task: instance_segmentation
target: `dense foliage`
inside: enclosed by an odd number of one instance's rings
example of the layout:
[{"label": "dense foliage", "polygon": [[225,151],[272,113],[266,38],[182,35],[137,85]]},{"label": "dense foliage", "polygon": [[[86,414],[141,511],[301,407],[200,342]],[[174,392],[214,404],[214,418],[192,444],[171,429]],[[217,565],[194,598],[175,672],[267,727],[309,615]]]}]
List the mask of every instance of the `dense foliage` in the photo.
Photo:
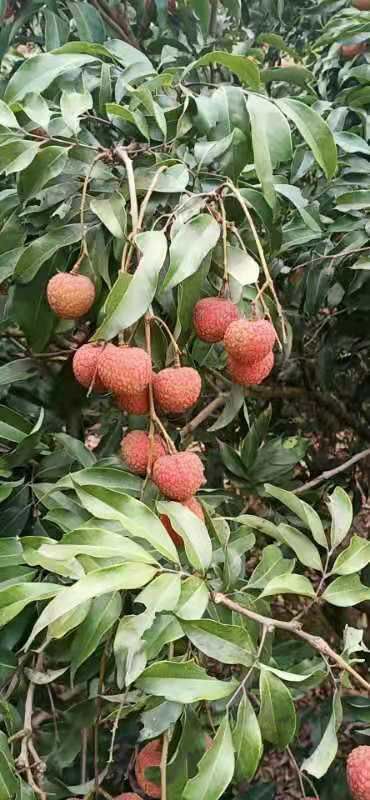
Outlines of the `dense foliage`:
[{"label": "dense foliage", "polygon": [[[0,578],[0,800],[111,796],[133,791],[146,798],[137,753],[153,740],[158,754],[146,772],[148,795],[168,800],[269,800],[301,796],[349,800],[343,760],[351,746],[368,741],[367,622],[370,550],[362,520],[367,499],[366,455],[369,438],[369,105],[370,54],[365,46],[349,59],[342,45],[370,41],[370,12],[353,9],[346,0],[251,0],[189,0],[118,3],[0,0],[0,392],[1,499]],[[111,393],[79,386],[72,369],[73,354],[88,341],[125,343],[148,351],[155,373],[179,361],[201,375],[203,392],[191,410],[177,416],[154,407],[151,389],[149,417],[124,413]],[[223,344],[202,341],[193,330],[193,308],[200,298],[226,295],[247,319],[269,318],[277,332],[274,371],[263,384],[243,386],[231,382]],[[199,454],[207,481],[198,493],[205,519],[160,494],[151,474],[135,475],[120,458],[122,430],[160,432],[168,448]],[[95,301],[83,319],[58,319],[45,293],[51,276],[72,270],[93,280]],[[278,762],[290,764],[289,787]]]}]

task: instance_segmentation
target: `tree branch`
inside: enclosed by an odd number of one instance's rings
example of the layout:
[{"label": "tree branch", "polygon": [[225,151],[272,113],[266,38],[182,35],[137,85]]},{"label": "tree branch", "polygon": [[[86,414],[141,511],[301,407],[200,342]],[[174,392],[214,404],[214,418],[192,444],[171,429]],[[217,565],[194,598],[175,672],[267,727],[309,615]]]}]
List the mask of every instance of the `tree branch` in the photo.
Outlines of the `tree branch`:
[{"label": "tree branch", "polygon": [[309,633],[303,630],[300,623],[296,621],[282,621],[267,617],[243,607],[220,592],[215,592],[212,596],[215,603],[220,604],[260,624],[270,630],[275,628],[287,631],[291,634],[305,641],[324,658],[331,659],[336,665],[340,669],[351,675],[355,681],[370,693],[370,684],[349,664],[340,655],[336,653],[324,639]]},{"label": "tree branch", "polygon": [[119,12],[116,8],[114,9],[104,0],[90,0],[90,1],[109,25],[118,33],[121,39],[122,39],[140,51],[140,46],[138,41],[135,36],[125,15]]},{"label": "tree branch", "polygon": [[181,438],[182,440],[188,435],[192,433],[198,427],[211,415],[226,402],[227,396],[226,394],[221,394],[215,398],[206,406],[189,422],[181,429]]},{"label": "tree branch", "polygon": [[355,455],[345,462],[330,470],[325,471],[315,478],[295,490],[294,494],[301,494],[313,488],[337,475],[347,470],[360,461],[370,456],[370,448],[369,448]]}]

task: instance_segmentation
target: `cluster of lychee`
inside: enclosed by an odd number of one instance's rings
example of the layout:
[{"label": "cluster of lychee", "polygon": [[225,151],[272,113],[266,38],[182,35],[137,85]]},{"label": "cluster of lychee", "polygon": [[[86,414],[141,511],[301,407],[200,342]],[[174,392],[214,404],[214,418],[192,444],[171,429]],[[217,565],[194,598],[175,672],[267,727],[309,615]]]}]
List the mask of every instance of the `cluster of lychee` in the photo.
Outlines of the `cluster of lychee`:
[{"label": "cluster of lychee", "polygon": [[193,316],[193,322],[198,338],[209,343],[223,342],[228,357],[227,362],[227,368],[231,378],[234,382],[243,386],[256,385],[262,383],[270,373],[274,364],[273,348],[276,340],[276,331],[271,322],[265,319],[249,320],[240,317],[239,308],[227,298],[218,298],[210,297],[198,301],[195,306]]}]

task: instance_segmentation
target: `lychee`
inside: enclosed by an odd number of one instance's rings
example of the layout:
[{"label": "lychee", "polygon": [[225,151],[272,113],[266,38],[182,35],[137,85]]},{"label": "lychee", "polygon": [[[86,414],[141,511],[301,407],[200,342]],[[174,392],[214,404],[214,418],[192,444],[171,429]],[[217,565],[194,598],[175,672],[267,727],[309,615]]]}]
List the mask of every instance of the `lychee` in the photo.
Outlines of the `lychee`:
[{"label": "lychee", "polygon": [[131,792],[127,793],[124,793],[119,795],[114,798],[114,800],[142,800],[142,798],[140,798],[140,796],[135,793],[129,793]]},{"label": "lychee", "polygon": [[260,361],[252,363],[246,363],[242,361],[239,361],[230,356],[229,356],[227,364],[229,373],[233,381],[238,384],[245,386],[261,384],[269,375],[274,365],[274,355],[272,351]]},{"label": "lychee", "polygon": [[161,798],[161,787],[146,777],[146,770],[155,767],[160,767],[162,752],[162,745],[160,739],[156,739],[145,745],[136,757],[135,768],[135,772],[136,780],[138,785],[149,798]]},{"label": "lychee", "polygon": [[237,307],[231,300],[219,297],[210,297],[199,300],[196,304],[193,313],[193,324],[198,338],[204,341],[211,343],[218,342],[222,340],[227,329],[231,322],[236,321],[239,317],[239,311]]},{"label": "lychee", "polygon": [[118,395],[123,394],[138,394],[146,389],[151,381],[152,373],[152,367],[149,355],[142,349],[137,347],[119,346],[109,344],[105,347],[103,356],[99,361],[98,372],[103,384],[114,393]]},{"label": "lychee", "polygon": [[199,373],[194,369],[190,367],[173,367],[164,369],[158,373],[153,378],[153,389],[155,401],[165,413],[181,413],[189,409],[196,403],[199,398],[201,390],[201,379]]},{"label": "lychee", "polygon": [[366,51],[368,46],[366,42],[360,43],[354,43],[345,45],[345,44],[341,46],[341,54],[344,60],[351,60],[357,56],[360,55]]},{"label": "lychee", "polygon": [[94,302],[95,296],[95,287],[92,281],[87,276],[70,273],[58,273],[51,278],[47,285],[47,298],[49,305],[58,317],[65,319],[77,319],[87,314]]},{"label": "lychee", "polygon": [[229,355],[238,360],[247,363],[254,363],[263,359],[273,348],[276,338],[276,333],[272,324],[267,320],[260,320],[250,321],[242,319],[230,324],[224,336],[224,346]]},{"label": "lychee", "polygon": [[198,455],[189,451],[162,456],[155,462],[152,475],[153,481],[158,487],[163,495],[173,500],[184,501],[188,499],[197,492],[204,482],[204,470],[203,465]]},{"label": "lychee", "polygon": [[350,791],[354,800],[370,800],[370,746],[357,746],[350,754],[347,760],[347,780]]},{"label": "lychee", "polygon": [[97,373],[99,359],[105,346],[91,343],[87,343],[78,348],[73,356],[72,367],[75,378],[83,387],[88,389],[91,385],[95,391],[103,391],[104,387],[102,382]]},{"label": "lychee", "polygon": [[116,397],[116,401],[119,408],[127,413],[139,416],[143,416],[149,414],[149,391],[147,387],[141,392],[134,394],[122,393]]},{"label": "lychee", "polygon": [[152,466],[160,456],[165,456],[166,450],[163,441],[159,435],[155,435],[151,443],[149,434],[140,430],[135,430],[126,434],[121,442],[121,454],[128,467],[133,473],[144,476],[146,474],[149,464],[149,458]]},{"label": "lychee", "polygon": [[[183,544],[183,540],[181,536],[174,530],[171,524],[169,517],[166,515],[161,515],[160,518],[161,521],[176,546],[180,546]],[[194,497],[190,497],[189,499],[182,502],[181,504],[186,507],[202,520],[204,520],[204,513],[201,505],[198,500]]]}]

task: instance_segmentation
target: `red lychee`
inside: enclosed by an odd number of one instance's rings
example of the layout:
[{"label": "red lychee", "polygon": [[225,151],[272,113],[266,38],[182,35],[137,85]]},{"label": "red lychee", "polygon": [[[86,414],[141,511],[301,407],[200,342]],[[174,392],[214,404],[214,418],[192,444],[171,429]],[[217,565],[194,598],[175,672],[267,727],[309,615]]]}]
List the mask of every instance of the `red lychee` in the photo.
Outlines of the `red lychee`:
[{"label": "red lychee", "polygon": [[135,430],[126,434],[121,442],[121,453],[123,458],[131,472],[142,476],[146,474],[148,468],[150,453],[151,455],[151,464],[153,465],[158,458],[166,455],[166,450],[163,441],[159,435],[155,435],[151,446],[149,434],[140,430]]},{"label": "red lychee", "polygon": [[187,500],[195,494],[204,483],[204,470],[203,465],[198,455],[189,451],[162,456],[155,462],[153,470],[153,481],[158,487],[163,495],[173,500],[183,501]]},{"label": "red lychee", "polygon": [[251,364],[239,361],[229,356],[227,365],[230,376],[235,383],[245,386],[261,384],[269,375],[274,365],[274,355],[271,350],[266,357],[259,361]]},{"label": "red lychee", "polygon": [[135,793],[129,793],[131,792],[127,793],[124,793],[119,795],[114,798],[114,800],[142,800],[142,798],[140,798],[140,796]]},{"label": "red lychee", "polygon": [[120,409],[136,416],[143,416],[149,414],[149,393],[148,388],[138,394],[134,394],[123,393],[116,397],[117,404]]},{"label": "red lychee", "polygon": [[221,341],[230,323],[239,318],[239,311],[236,305],[228,299],[217,297],[210,297],[199,300],[194,307],[193,316],[193,324],[198,338],[204,341],[212,343]]},{"label": "red lychee", "polygon": [[156,767],[160,767],[162,752],[162,745],[160,739],[156,739],[145,745],[136,757],[135,768],[135,772],[136,780],[138,785],[149,798],[161,798],[161,787],[147,778],[145,774],[147,769]]},{"label": "red lychee", "polygon": [[94,391],[103,391],[104,387],[102,382],[97,373],[98,362],[105,346],[91,343],[87,343],[78,348],[73,356],[72,367],[75,378],[83,387],[88,389],[93,384]]},{"label": "red lychee", "polygon": [[[161,521],[176,546],[180,546],[183,544],[183,540],[181,536],[174,530],[171,524],[169,517],[166,515],[161,515],[160,518]],[[204,513],[201,505],[198,500],[194,497],[190,497],[189,499],[182,502],[181,504],[186,507],[190,510],[199,518],[203,521],[204,519]]]},{"label": "red lychee", "polygon": [[152,371],[152,367],[150,358],[144,350],[138,347],[118,346],[109,343],[105,348],[103,356],[99,361],[98,372],[103,384],[114,393],[118,395],[125,394],[138,394],[146,389],[151,381]]},{"label": "red lychee", "polygon": [[350,791],[354,800],[370,800],[370,746],[357,746],[350,754],[347,760],[347,780]]},{"label": "red lychee", "polygon": [[51,278],[47,285],[47,299],[50,306],[57,316],[63,319],[77,319],[87,314],[94,302],[95,296],[95,288],[93,283],[87,276],[70,273],[58,273]]},{"label": "red lychee", "polygon": [[153,377],[153,388],[155,400],[165,413],[181,413],[189,409],[196,403],[199,398],[201,390],[201,379],[199,373],[194,369],[190,367],[175,367],[164,369]]},{"label": "red lychee", "polygon": [[231,323],[227,329],[224,338],[224,346],[229,355],[238,360],[250,364],[263,360],[273,348],[276,338],[276,333],[272,324],[267,320],[262,320],[250,321],[243,319]]}]

